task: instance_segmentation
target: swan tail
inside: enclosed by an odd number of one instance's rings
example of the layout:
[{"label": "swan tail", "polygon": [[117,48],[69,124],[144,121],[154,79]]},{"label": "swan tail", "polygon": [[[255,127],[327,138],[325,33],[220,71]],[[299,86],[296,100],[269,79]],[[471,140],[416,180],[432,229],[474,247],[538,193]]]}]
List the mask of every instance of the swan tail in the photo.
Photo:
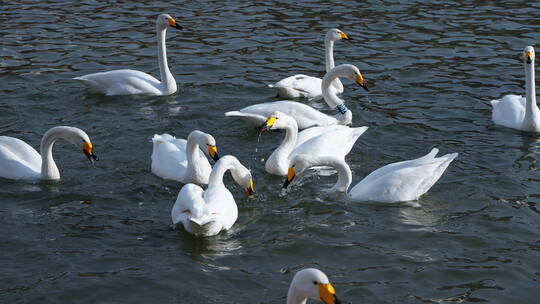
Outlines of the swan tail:
[{"label": "swan tail", "polygon": [[369,127],[365,126],[361,127],[354,128],[353,135],[356,139],[357,138],[359,137],[369,129]]},{"label": "swan tail", "polygon": [[203,226],[207,224],[216,220],[216,217],[214,216],[204,216],[196,218],[194,217],[189,217],[188,219],[192,222],[200,226]]},{"label": "swan tail", "polygon": [[275,84],[268,84],[267,86],[270,88],[275,88],[276,87]]}]

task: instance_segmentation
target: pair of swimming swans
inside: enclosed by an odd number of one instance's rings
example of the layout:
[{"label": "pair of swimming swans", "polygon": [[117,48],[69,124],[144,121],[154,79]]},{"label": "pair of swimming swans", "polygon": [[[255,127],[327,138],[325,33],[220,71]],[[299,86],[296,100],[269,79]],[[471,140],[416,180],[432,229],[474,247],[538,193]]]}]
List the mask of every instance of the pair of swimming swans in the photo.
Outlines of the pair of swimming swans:
[{"label": "pair of swimming swans", "polygon": [[492,107],[492,119],[495,124],[524,131],[540,132],[540,110],[536,104],[535,87],[535,74],[534,70],[535,54],[533,46],[526,46],[523,52],[523,58],[526,80],[526,94],[525,98],[519,95],[507,95],[500,99],[491,101]]},{"label": "pair of swimming swans", "polygon": [[345,125],[352,123],[352,112],[348,110],[343,101],[336,95],[336,91],[330,88],[334,81],[341,77],[349,79],[355,82],[362,87],[367,90],[367,86],[361,73],[358,68],[353,65],[348,64],[344,64],[333,68],[323,78],[321,87],[324,99],[330,108],[338,110],[338,114],[334,116],[330,116],[302,103],[288,100],[262,103],[249,106],[236,111],[225,112],[225,116],[242,118],[254,125],[259,126],[275,111],[279,111],[291,116],[296,120],[299,129],[304,129],[316,126]]},{"label": "pair of swimming swans", "polygon": [[[288,77],[268,86],[277,90],[279,98],[296,98],[300,97],[309,98],[313,98],[321,96],[323,92],[321,88],[322,83],[322,79],[317,77],[308,76],[300,74]],[[353,40],[346,34],[338,29],[330,29],[325,36],[325,60],[326,74],[335,67],[333,52],[334,42],[341,40]],[[339,79],[335,79],[332,83],[332,88],[339,94],[343,92],[343,85]]]},{"label": "pair of swimming swans", "polygon": [[[346,195],[352,201],[358,202],[365,201],[372,201],[389,203],[418,200],[420,196],[424,194],[436,183],[452,161],[457,157],[458,153],[447,154],[441,157],[436,157],[439,149],[433,148],[430,153],[417,159],[393,163],[382,167],[372,172],[358,183]],[[301,174],[310,168],[318,166],[329,166],[338,171],[338,179],[335,185],[331,188],[329,192],[347,192],[352,181],[352,172],[343,158],[334,156],[321,156],[306,154],[298,154],[291,161],[286,180],[283,187],[286,188],[297,175]]]},{"label": "pair of swimming swans", "polygon": [[297,124],[295,119],[284,113],[277,111],[270,116],[260,128],[264,130],[274,130],[281,129],[285,130],[285,137],[282,142],[267,159],[265,166],[266,171],[271,174],[284,176],[287,175],[291,160],[297,155],[306,153],[317,156],[333,156],[343,159],[350,151],[357,140],[368,128],[364,127],[352,128],[344,126],[315,127],[306,129],[299,133]]},{"label": "pair of swimming swans", "polygon": [[167,27],[171,27],[177,29],[181,29],[174,18],[167,14],[160,14],[156,20],[156,26],[158,50],[158,59],[161,81],[146,73],[137,70],[125,69],[90,74],[73,78],[79,81],[93,91],[99,93],[109,96],[114,95],[149,94],[152,95],[169,95],[177,92],[177,87],[175,79],[168,67],[165,40]]},{"label": "pair of swimming swans", "polygon": [[22,180],[29,179],[56,180],[60,180],[60,174],[52,154],[52,149],[55,142],[59,139],[64,139],[71,143],[83,152],[92,163],[97,160],[92,144],[87,134],[82,130],[78,128],[66,126],[58,126],[50,129],[45,133],[42,139],[39,153],[29,145],[23,141],[13,137],[5,136],[0,136],[0,177],[10,179]]}]

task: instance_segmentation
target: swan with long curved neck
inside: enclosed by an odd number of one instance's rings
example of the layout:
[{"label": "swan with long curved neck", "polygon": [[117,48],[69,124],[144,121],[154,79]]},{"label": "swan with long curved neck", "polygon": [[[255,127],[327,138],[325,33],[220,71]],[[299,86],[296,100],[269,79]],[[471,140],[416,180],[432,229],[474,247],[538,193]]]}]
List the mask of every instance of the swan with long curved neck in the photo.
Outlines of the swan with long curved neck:
[{"label": "swan with long curved neck", "polygon": [[152,138],[153,146],[151,169],[154,174],[165,179],[175,180],[184,183],[207,184],[212,170],[211,166],[206,157],[200,149],[205,147],[209,156],[216,162],[219,158],[217,151],[216,142],[213,136],[195,129],[188,136],[187,140],[183,139],[178,139],[168,134],[156,135]]},{"label": "swan with long curved neck", "polygon": [[501,125],[507,127],[525,131],[540,132],[540,111],[536,103],[535,82],[535,74],[534,70],[535,54],[533,46],[528,46],[524,48],[523,57],[526,80],[526,97],[515,95],[507,95],[498,100],[492,100],[491,103],[493,108],[492,113],[492,119],[495,124]]},{"label": "swan with long curved neck", "polygon": [[[372,172],[353,187],[347,195],[351,201],[372,201],[390,203],[416,200],[430,189],[436,183],[452,161],[457,157],[458,153],[451,153],[437,158],[438,149],[434,148],[426,155],[417,159],[393,163],[382,167]],[[348,165],[343,158],[332,156],[320,156],[306,154],[295,156],[291,161],[286,180],[283,187],[286,188],[297,175],[314,166],[330,166],[338,171],[338,179],[335,185],[331,188],[329,192],[347,192],[352,180],[352,173]]]},{"label": "swan with long curved neck", "polygon": [[176,82],[168,67],[165,41],[167,27],[181,29],[174,18],[167,14],[160,14],[156,20],[156,25],[158,52],[158,59],[161,81],[146,73],[140,71],[127,69],[117,70],[90,74],[73,78],[80,81],[92,91],[110,96],[115,95],[149,94],[152,95],[169,95],[175,93],[177,90]]},{"label": "swan with long curved neck", "polygon": [[266,171],[271,174],[284,176],[287,175],[288,169],[291,161],[295,155],[308,153],[319,156],[334,156],[340,158],[344,158],[350,151],[357,140],[369,127],[352,128],[344,126],[314,127],[298,133],[298,127],[295,120],[292,117],[278,111],[276,111],[268,118],[262,128],[268,130],[285,129],[285,137],[281,144],[274,151],[267,160],[265,166]]},{"label": "swan with long curved neck", "polygon": [[288,101],[280,101],[263,103],[252,105],[236,111],[232,111],[225,113],[226,116],[233,117],[239,117],[255,125],[259,126],[265,122],[267,117],[276,111],[280,111],[291,116],[296,120],[299,129],[303,129],[318,126],[341,125],[349,125],[352,121],[352,112],[345,106],[344,101],[337,96],[335,90],[330,89],[334,80],[343,77],[354,81],[363,88],[368,90],[361,72],[354,65],[346,64],[335,67],[326,74],[322,81],[322,93],[325,101],[329,107],[339,112],[334,116],[330,116],[300,102]]},{"label": "swan with long curved neck", "polygon": [[198,236],[212,236],[217,234],[221,231],[230,229],[235,222],[238,216],[238,209],[234,198],[229,190],[225,186],[223,182],[223,177],[226,172],[230,170],[233,178],[238,185],[240,185],[248,196],[254,193],[253,181],[250,171],[240,163],[236,157],[227,155],[220,158],[214,166],[210,175],[207,190],[203,190],[200,186],[193,184],[187,184],[183,186],[171,211],[171,216],[173,225],[182,224],[186,231]]},{"label": "swan with long curved neck", "polygon": [[97,160],[92,144],[87,134],[80,129],[74,127],[62,126],[58,126],[50,129],[45,133],[42,139],[39,153],[29,145],[23,141],[9,136],[0,136],[0,177],[19,180],[24,179],[60,180],[60,174],[52,154],[52,149],[55,142],[59,139],[65,139],[74,145],[84,153],[92,163]]},{"label": "swan with long curved neck", "polygon": [[[322,79],[317,77],[308,76],[301,74],[288,77],[268,86],[277,90],[279,98],[296,98],[300,97],[309,98],[314,98],[322,95],[322,88],[321,90]],[[342,40],[353,40],[346,34],[338,29],[331,29],[326,33],[325,40],[325,62],[326,74],[335,67],[334,61],[333,50],[335,41]],[[343,85],[339,79],[335,79],[332,83],[332,88],[335,89],[338,94],[343,92]]]},{"label": "swan with long curved neck", "polygon": [[326,304],[339,304],[342,302],[337,298],[335,290],[328,278],[322,271],[314,268],[309,268],[298,271],[295,275],[289,287],[287,298],[287,304],[306,304],[307,300],[310,299],[319,300]]}]

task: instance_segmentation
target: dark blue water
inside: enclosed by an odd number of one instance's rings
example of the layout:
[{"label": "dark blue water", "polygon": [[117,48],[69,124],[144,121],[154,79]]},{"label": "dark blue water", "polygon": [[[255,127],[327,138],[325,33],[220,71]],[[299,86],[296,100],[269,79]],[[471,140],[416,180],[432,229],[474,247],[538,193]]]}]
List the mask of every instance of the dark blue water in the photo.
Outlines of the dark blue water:
[{"label": "dark blue water", "polygon": [[[73,125],[87,131],[101,160],[93,168],[81,153],[65,142],[57,142],[54,152],[63,180],[54,183],[0,180],[0,303],[284,303],[293,272],[306,267],[318,267],[329,276],[341,298],[351,303],[537,303],[540,274],[540,185],[537,168],[539,136],[492,125],[490,101],[509,93],[524,94],[524,73],[520,57],[524,45],[534,45],[540,38],[540,3],[532,1],[430,1],[348,1],[336,2],[314,1],[135,2],[113,1],[15,1],[2,3],[0,11],[0,135],[16,136],[37,148],[44,132],[55,125]],[[422,156],[435,146],[443,153],[460,153],[439,181],[418,203],[389,205],[349,203],[342,197],[325,195],[337,176],[308,177],[292,188],[287,196],[280,196],[282,179],[265,174],[263,161],[281,141],[283,134],[266,133],[261,137],[241,121],[225,118],[222,113],[255,103],[274,100],[275,93],[265,85],[299,72],[322,77],[324,70],[323,36],[327,29],[338,26],[355,40],[335,44],[336,63],[352,63],[360,68],[370,88],[369,94],[347,80],[343,97],[354,114],[353,126],[370,126],[347,157],[355,183],[383,164]],[[182,231],[170,231],[170,211],[181,185],[150,174],[151,136],[166,132],[183,137],[196,128],[214,135],[221,155],[233,154],[253,171],[257,196],[247,199],[228,175],[225,181],[239,204],[239,218],[231,231],[209,239],[196,238]],[[105,97],[91,94],[71,77],[118,68],[133,68],[158,76],[154,23],[158,13],[169,12],[185,29],[167,33],[169,64],[179,86],[178,94],[166,97],[137,96]]]}]

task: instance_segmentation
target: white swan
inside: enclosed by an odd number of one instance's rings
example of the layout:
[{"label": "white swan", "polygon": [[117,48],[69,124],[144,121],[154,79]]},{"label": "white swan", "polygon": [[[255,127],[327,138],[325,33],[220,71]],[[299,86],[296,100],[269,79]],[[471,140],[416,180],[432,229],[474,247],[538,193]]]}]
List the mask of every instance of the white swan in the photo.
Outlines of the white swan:
[{"label": "white swan", "polygon": [[540,132],[540,111],[536,103],[534,63],[535,55],[534,48],[530,46],[525,47],[523,56],[526,79],[526,97],[515,95],[507,95],[498,100],[492,100],[491,103],[493,108],[492,113],[492,121],[496,124],[515,129],[526,131]]},{"label": "white swan", "polygon": [[206,157],[199,148],[206,147],[209,155],[215,162],[219,159],[215,140],[211,135],[194,129],[188,136],[187,141],[184,139],[178,139],[168,134],[156,135],[152,138],[153,146],[151,169],[154,174],[165,179],[175,180],[184,183],[207,184],[212,168]]},{"label": "white swan", "polygon": [[[301,74],[288,77],[268,86],[277,90],[279,97],[284,98],[299,98],[297,97],[312,98],[317,97],[322,95],[321,85],[322,83],[322,79],[317,77],[308,76]],[[328,72],[335,67],[333,53],[334,42],[338,40],[351,40],[350,37],[339,29],[329,29],[325,37],[325,60],[326,72]],[[343,86],[340,80],[338,78],[332,82],[332,86],[338,94],[343,92]]]},{"label": "white swan", "polygon": [[322,91],[324,99],[330,108],[338,110],[338,114],[334,116],[330,116],[300,102],[288,101],[280,101],[263,103],[252,105],[236,111],[232,111],[225,113],[226,116],[233,117],[239,117],[246,120],[251,123],[258,126],[265,122],[266,118],[276,111],[280,111],[286,114],[293,116],[297,123],[299,128],[303,129],[315,126],[324,126],[341,124],[346,125],[352,123],[352,112],[348,110],[343,101],[336,94],[335,90],[330,90],[333,81],[340,77],[344,77],[354,81],[362,87],[367,90],[364,80],[358,68],[353,65],[348,64],[344,64],[331,69],[324,77],[322,83]]},{"label": "white swan", "polygon": [[298,271],[295,275],[289,287],[287,298],[287,304],[305,304],[309,298],[310,299],[319,300],[326,304],[338,304],[342,302],[337,298],[335,290],[328,278],[322,271],[313,268],[309,268]]},{"label": "white swan", "polygon": [[110,96],[115,95],[149,94],[154,95],[169,95],[175,93],[177,90],[176,82],[168,67],[167,60],[165,41],[167,27],[172,27],[178,29],[182,29],[171,16],[167,14],[160,14],[157,18],[156,25],[158,48],[158,59],[161,81],[146,73],[136,70],[124,69],[90,74],[73,78],[81,82],[93,91]]},{"label": "white swan", "polygon": [[[438,149],[434,148],[426,155],[417,159],[393,163],[382,167],[372,172],[353,187],[347,195],[350,200],[355,201],[372,201],[388,203],[417,200],[420,196],[424,194],[436,183],[448,166],[458,155],[458,153],[447,154],[441,157],[436,157]],[[291,162],[284,188],[288,186],[295,176],[314,166],[330,166],[337,170],[338,174],[338,180],[335,185],[331,188],[330,192],[346,192],[352,181],[352,174],[349,167],[342,157],[324,156],[322,157],[305,154],[303,155],[297,155]]]},{"label": "white swan", "polygon": [[230,229],[237,219],[238,213],[238,209],[235,201],[232,195],[223,183],[223,177],[226,171],[230,170],[233,178],[244,190],[248,196],[254,193],[253,182],[250,171],[241,164],[235,156],[227,155],[219,159],[212,170],[206,191],[194,184],[187,184],[183,186],[171,211],[171,217],[174,225],[181,223],[186,231],[198,236],[212,236],[217,234],[222,230],[226,230]]},{"label": "white swan", "polygon": [[265,168],[268,173],[276,175],[287,175],[290,162],[295,155],[308,153],[313,155],[322,156],[335,156],[339,158],[344,158],[350,151],[357,140],[369,127],[352,128],[344,126],[317,127],[308,129],[298,133],[298,128],[295,120],[291,117],[278,111],[268,118],[262,128],[269,130],[284,129],[286,133],[285,137],[280,145],[270,156],[266,161]]},{"label": "white swan", "polygon": [[62,126],[58,126],[50,129],[45,133],[42,139],[39,153],[29,145],[23,141],[16,138],[5,136],[0,136],[0,177],[11,179],[31,179],[54,180],[60,179],[60,174],[52,155],[52,148],[57,139],[64,139],[70,142],[85,153],[85,154],[92,163],[98,159],[93,150],[92,144],[87,134],[80,129],[74,127]]}]

